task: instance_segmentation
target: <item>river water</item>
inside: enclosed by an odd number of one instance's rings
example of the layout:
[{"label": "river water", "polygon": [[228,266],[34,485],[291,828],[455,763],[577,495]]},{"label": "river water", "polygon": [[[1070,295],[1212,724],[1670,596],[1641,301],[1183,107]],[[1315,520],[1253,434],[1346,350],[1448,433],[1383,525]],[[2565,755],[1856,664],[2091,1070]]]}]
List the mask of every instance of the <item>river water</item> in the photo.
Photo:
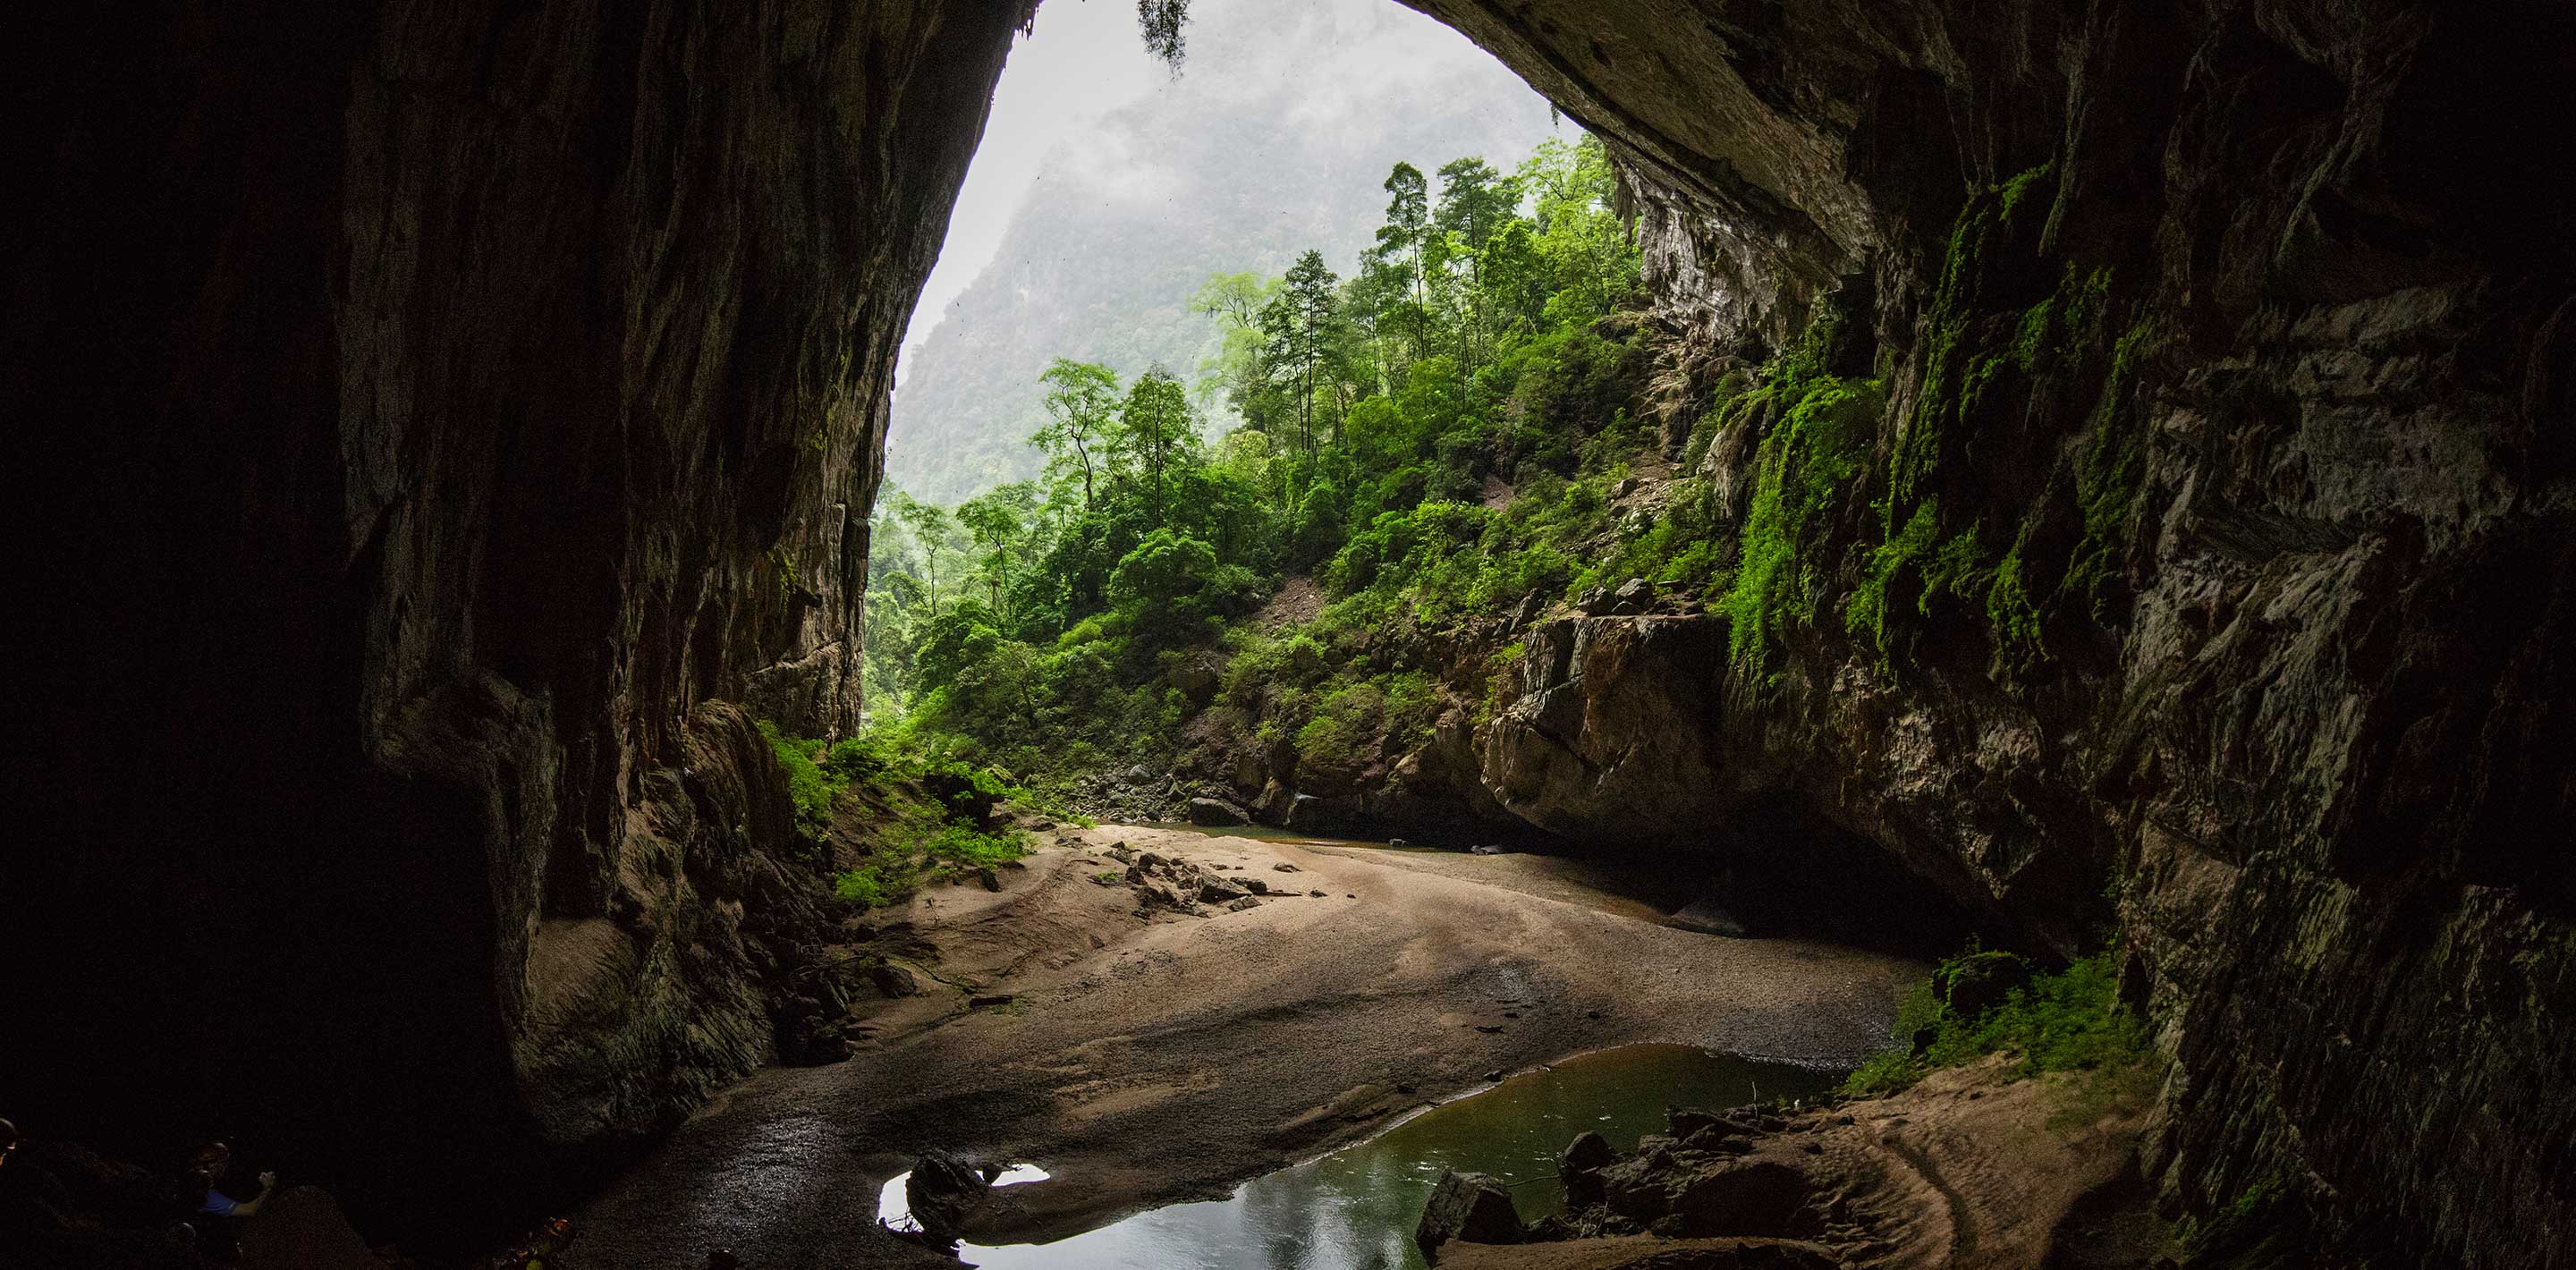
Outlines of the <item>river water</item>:
[{"label": "river water", "polygon": [[[1490,1089],[1431,1108],[1366,1141],[1248,1182],[1226,1199],[1157,1208],[1055,1243],[961,1247],[963,1261],[992,1270],[1420,1270],[1426,1265],[1410,1238],[1428,1194],[1445,1169],[1484,1172],[1510,1181],[1524,1221],[1562,1211],[1563,1195],[1555,1173],[1555,1155],[1583,1130],[1597,1131],[1624,1152],[1643,1134],[1663,1131],[1668,1106],[1718,1109],[1768,1097],[1814,1095],[1838,1082],[1834,1072],[1749,1060],[1682,1045],[1648,1044],[1600,1051],[1508,1079]],[[885,1189],[880,1216],[903,1217],[901,1178]]]}]

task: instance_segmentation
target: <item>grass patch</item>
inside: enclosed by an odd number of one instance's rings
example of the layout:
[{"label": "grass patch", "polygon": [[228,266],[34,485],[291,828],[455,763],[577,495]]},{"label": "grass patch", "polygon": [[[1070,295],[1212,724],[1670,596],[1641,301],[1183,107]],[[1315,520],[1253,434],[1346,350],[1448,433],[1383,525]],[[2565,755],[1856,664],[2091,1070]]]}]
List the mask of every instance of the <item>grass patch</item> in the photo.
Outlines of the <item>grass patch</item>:
[{"label": "grass patch", "polygon": [[[1894,1033],[1895,1047],[1876,1056],[1845,1080],[1846,1095],[1874,1098],[1906,1089],[1933,1070],[1962,1065],[1990,1054],[2007,1053],[2019,1058],[2011,1071],[2015,1079],[2062,1071],[2102,1073],[2108,1081],[2088,1084],[2082,1099],[2099,1098],[2105,1107],[2144,1071],[2148,1052],[2146,1024],[2119,1001],[2115,950],[2109,948],[2052,973],[2030,973],[2017,956],[1973,949],[1945,960],[1901,1002]],[[2006,993],[2000,1002],[1972,1013],[1952,1005],[1969,997],[1962,983],[2026,975],[2028,981]]]}]

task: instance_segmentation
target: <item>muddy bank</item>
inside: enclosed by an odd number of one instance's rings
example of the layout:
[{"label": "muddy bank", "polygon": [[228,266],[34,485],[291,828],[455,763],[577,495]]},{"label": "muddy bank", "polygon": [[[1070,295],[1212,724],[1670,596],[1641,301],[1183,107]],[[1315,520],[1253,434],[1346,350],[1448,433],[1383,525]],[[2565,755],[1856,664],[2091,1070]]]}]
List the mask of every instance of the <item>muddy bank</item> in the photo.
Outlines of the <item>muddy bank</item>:
[{"label": "muddy bank", "polygon": [[1933,1074],[1903,1093],[1806,1110],[1740,1108],[1730,1112],[1673,1114],[1670,1135],[1649,1136],[1630,1154],[1568,1152],[1569,1190],[1590,1200],[1569,1222],[1523,1232],[1487,1230],[1492,1242],[1454,1241],[1439,1250],[1442,1270],[1618,1270],[1629,1267],[1943,1267],[1949,1270],[2019,1270],[2039,1266],[2137,1270],[2189,1253],[2174,1226],[2156,1220],[2136,1158],[2152,1088],[2079,1072],[2016,1081],[2012,1060],[1999,1056]]},{"label": "muddy bank", "polygon": [[[1066,835],[999,879],[1002,889],[940,888],[877,920],[875,943],[924,990],[855,1006],[857,1055],[830,1067],[768,1070],[717,1101],[588,1208],[575,1267],[698,1267],[709,1248],[731,1248],[749,1267],[905,1265],[922,1255],[874,1228],[876,1188],[931,1146],[1044,1165],[1052,1180],[1007,1188],[979,1219],[976,1243],[1061,1237],[1145,1206],[1224,1195],[1243,1180],[1364,1135],[1409,1110],[1519,1068],[1607,1045],[1658,1039],[1806,1062],[1855,1063],[1883,1038],[1897,989],[1923,968],[1899,959],[1799,941],[1722,939],[1661,924],[1659,912],[1541,856],[1468,857],[1346,850],[1163,830],[1107,827]],[[1120,842],[1294,893],[1196,916],[1143,907],[1108,846]]]}]

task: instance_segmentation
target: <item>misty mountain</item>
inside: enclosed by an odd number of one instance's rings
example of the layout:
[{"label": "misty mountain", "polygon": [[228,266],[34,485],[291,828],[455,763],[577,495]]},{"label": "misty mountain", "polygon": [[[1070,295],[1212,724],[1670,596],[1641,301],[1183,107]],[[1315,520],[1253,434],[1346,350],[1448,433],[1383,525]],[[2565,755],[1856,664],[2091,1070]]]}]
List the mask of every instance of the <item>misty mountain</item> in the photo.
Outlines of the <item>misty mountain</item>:
[{"label": "misty mountain", "polygon": [[1188,311],[1188,298],[1215,272],[1278,273],[1310,246],[1346,275],[1383,217],[1385,174],[1400,159],[1429,172],[1451,159],[1476,154],[1509,171],[1556,128],[1547,102],[1464,38],[1383,0],[1275,0],[1269,3],[1203,4],[1191,25],[1189,61],[1177,81],[1115,112],[1047,160],[988,266],[949,307],[908,363],[894,403],[888,447],[888,481],[921,497],[949,503],[1039,471],[1040,458],[1025,440],[1041,419],[1039,374],[1056,355],[1108,364],[1128,379],[1159,362],[1191,383],[1220,340],[1215,319]]}]

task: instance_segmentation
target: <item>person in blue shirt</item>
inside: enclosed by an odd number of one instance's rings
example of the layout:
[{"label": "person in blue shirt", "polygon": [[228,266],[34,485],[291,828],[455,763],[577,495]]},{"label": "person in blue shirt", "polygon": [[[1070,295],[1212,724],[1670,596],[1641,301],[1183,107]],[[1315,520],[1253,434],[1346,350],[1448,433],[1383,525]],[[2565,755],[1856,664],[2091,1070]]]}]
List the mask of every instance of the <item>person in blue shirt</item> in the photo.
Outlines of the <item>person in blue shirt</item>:
[{"label": "person in blue shirt", "polygon": [[230,1165],[232,1155],[226,1143],[214,1142],[199,1148],[192,1158],[183,1185],[182,1198],[195,1201],[189,1206],[196,1226],[198,1247],[210,1260],[229,1262],[237,1246],[239,1222],[257,1215],[276,1191],[277,1179],[273,1171],[258,1174],[259,1192],[249,1200],[239,1200],[217,1188]]}]

